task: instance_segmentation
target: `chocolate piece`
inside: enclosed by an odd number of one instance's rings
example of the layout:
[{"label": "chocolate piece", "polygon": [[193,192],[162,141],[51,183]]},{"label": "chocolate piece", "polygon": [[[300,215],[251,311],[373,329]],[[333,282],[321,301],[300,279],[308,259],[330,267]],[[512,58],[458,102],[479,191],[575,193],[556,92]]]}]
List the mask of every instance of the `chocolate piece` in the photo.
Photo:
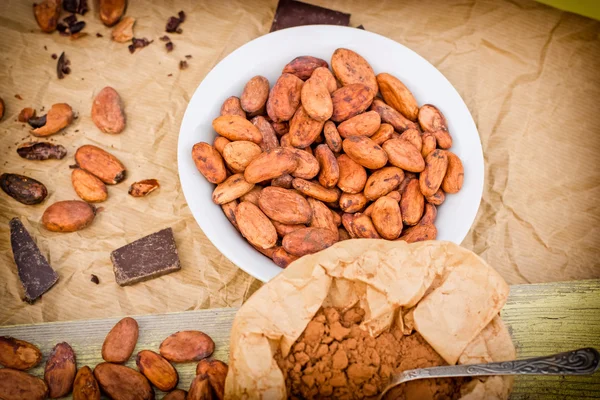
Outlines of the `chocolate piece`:
[{"label": "chocolate piece", "polygon": [[69,26],[69,29],[71,33],[71,35],[74,35],[78,33],[84,28],[86,24],[85,21],[78,21]]},{"label": "chocolate piece", "polygon": [[362,24],[356,27],[358,29],[365,30],[364,26]]},{"label": "chocolate piece", "polygon": [[171,52],[172,51],[174,47],[173,43],[169,41],[165,44],[167,51],[167,52]]},{"label": "chocolate piece", "polygon": [[145,38],[135,38],[135,36],[132,40],[132,44],[128,46],[129,51],[133,54],[134,53],[136,49],[145,47],[152,43],[153,41],[154,40],[149,41]]},{"label": "chocolate piece", "polygon": [[299,26],[320,24],[348,26],[350,21],[350,14],[340,12],[298,1],[288,0],[280,0],[276,10],[274,19],[271,28],[271,32],[291,27]]},{"label": "chocolate piece", "polygon": [[101,38],[104,36],[100,33],[96,33],[96,37]]},{"label": "chocolate piece", "polygon": [[163,36],[158,39],[165,42],[169,42],[170,40],[170,38],[166,35]]},{"label": "chocolate piece", "polygon": [[33,302],[54,285],[58,280],[58,275],[52,268],[26,229],[18,218],[13,218],[10,222],[10,231],[11,243],[14,259],[17,266],[18,274],[25,291],[25,299],[29,302]]},{"label": "chocolate piece", "polygon": [[177,271],[181,268],[173,232],[171,228],[167,228],[137,240],[116,250],[111,253],[111,258],[115,275],[116,281],[119,285],[124,286],[151,279],[173,272]]},{"label": "chocolate piece", "polygon": [[100,283],[99,279],[96,274],[91,274],[91,278],[90,280],[97,285]]},{"label": "chocolate piece", "polygon": [[184,70],[188,68],[188,64],[187,61],[183,60],[179,62],[179,68],[180,70]]},{"label": "chocolate piece", "polygon": [[46,124],[46,120],[47,116],[43,115],[38,117],[34,116],[28,119],[27,121],[30,126],[35,129],[42,127]]},{"label": "chocolate piece", "polygon": [[184,11],[179,11],[178,16],[177,18],[173,16],[168,19],[165,30],[170,33],[182,33],[182,29],[178,26],[186,20],[186,13],[185,15]]}]

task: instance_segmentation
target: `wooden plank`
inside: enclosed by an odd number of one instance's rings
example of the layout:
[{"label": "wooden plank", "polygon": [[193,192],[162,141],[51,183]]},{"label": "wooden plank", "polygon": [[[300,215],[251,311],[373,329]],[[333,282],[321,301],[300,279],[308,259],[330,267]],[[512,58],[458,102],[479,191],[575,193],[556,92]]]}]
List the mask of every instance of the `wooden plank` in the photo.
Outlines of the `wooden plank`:
[{"label": "wooden plank", "polygon": [[[593,346],[600,349],[600,280],[532,285],[512,285],[509,299],[502,312],[502,317],[509,327],[520,358],[549,354],[581,347]],[[62,341],[68,341],[77,353],[78,366],[88,365],[92,367],[101,361],[100,351],[105,335],[120,318],[0,327],[0,336],[8,335],[32,342],[39,346],[44,355],[48,355],[55,344]],[[236,308],[202,310],[156,315],[134,316],[140,327],[140,334],[135,352],[144,349],[156,350],[165,337],[179,330],[193,329],[204,331],[212,337],[216,344],[215,358],[227,361],[229,349],[229,335]],[[512,399],[567,399],[600,398],[600,372],[589,377],[520,377],[516,379]],[[180,377],[179,388],[188,389],[195,372],[195,363],[176,364]],[[30,372],[42,377],[46,357],[41,364]],[[133,357],[126,365],[135,368]],[[157,399],[163,398],[163,392],[157,391]]]},{"label": "wooden plank", "polygon": [[[590,280],[547,284],[525,285],[512,285],[509,298],[501,314],[511,332],[519,358],[525,358],[556,353],[583,347],[594,347],[600,350],[600,280]],[[568,377],[552,376],[522,376],[515,380],[512,399],[545,399],[549,400],[562,399],[600,398],[600,371],[591,376],[572,376]]]}]

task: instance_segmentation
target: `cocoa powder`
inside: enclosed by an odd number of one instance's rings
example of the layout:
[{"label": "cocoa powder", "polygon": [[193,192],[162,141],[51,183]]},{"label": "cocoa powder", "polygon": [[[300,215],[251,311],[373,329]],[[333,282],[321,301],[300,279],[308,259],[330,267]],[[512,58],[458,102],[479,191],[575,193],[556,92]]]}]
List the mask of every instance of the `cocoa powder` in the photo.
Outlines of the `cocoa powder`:
[{"label": "cocoa powder", "polygon": [[[444,361],[417,332],[405,336],[401,328],[395,326],[375,337],[359,327],[366,313],[359,306],[342,312],[332,307],[321,309],[309,323],[302,334],[292,347],[290,354],[284,359],[280,353],[276,354],[275,358],[285,378],[288,398],[295,399],[375,399],[385,387],[391,374],[410,369],[446,365]],[[400,386],[385,397],[388,399],[458,399],[464,379],[431,379],[410,382]]]}]

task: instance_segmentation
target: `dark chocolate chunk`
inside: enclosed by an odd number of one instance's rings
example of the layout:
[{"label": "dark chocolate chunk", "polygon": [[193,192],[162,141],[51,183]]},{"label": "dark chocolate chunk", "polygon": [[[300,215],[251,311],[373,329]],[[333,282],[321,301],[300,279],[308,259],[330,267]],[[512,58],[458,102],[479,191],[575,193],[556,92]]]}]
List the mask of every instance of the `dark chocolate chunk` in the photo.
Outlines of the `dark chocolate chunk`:
[{"label": "dark chocolate chunk", "polygon": [[18,274],[25,291],[25,299],[29,302],[33,302],[54,285],[58,280],[58,275],[52,268],[26,229],[18,218],[13,218],[10,222],[10,231],[11,243],[14,259],[17,266]]},{"label": "dark chocolate chunk", "polygon": [[173,43],[169,41],[170,42],[165,43],[165,44],[167,51],[167,52],[171,52],[174,48],[174,44]]},{"label": "dark chocolate chunk", "polygon": [[271,32],[291,27],[299,26],[320,24],[348,26],[350,21],[350,14],[340,12],[294,0],[280,0],[276,10],[274,19],[271,28]]},{"label": "dark chocolate chunk", "polygon": [[116,250],[111,253],[111,259],[116,280],[119,285],[124,286],[151,279],[173,272],[180,270],[180,263],[172,229],[167,228],[137,240]]},{"label": "dark chocolate chunk", "polygon": [[364,26],[362,24],[356,27],[358,29],[365,30]]},{"label": "dark chocolate chunk", "polygon": [[30,142],[22,145],[17,148],[17,152],[20,157],[30,160],[37,160],[60,159],[64,158],[66,156],[67,152],[66,148],[60,144],[56,145],[48,142]]},{"label": "dark chocolate chunk", "polygon": [[90,280],[97,285],[100,283],[98,276],[94,275],[96,274],[91,274],[91,278]]},{"label": "dark chocolate chunk", "polygon": [[145,47],[152,43],[154,41],[148,41],[148,39],[144,38],[135,38],[135,36],[132,40],[132,44],[128,46],[129,51],[133,54],[134,53],[136,49]]},{"label": "dark chocolate chunk", "polygon": [[27,120],[28,124],[34,129],[36,129],[42,127],[46,124],[46,120],[47,116],[43,114],[43,116],[36,117],[32,117]]},{"label": "dark chocolate chunk", "polygon": [[57,54],[54,53],[51,55],[52,59],[56,60],[58,58]]},{"label": "dark chocolate chunk", "polygon": [[186,19],[186,15],[184,11],[182,10],[178,12],[178,16],[181,22],[184,22]]}]

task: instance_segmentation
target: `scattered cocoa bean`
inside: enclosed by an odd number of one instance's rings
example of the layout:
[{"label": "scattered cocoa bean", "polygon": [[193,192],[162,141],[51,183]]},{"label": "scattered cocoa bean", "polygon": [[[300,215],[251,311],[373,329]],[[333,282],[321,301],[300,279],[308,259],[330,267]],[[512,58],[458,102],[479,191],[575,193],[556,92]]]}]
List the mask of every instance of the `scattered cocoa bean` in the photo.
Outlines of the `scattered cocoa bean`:
[{"label": "scattered cocoa bean", "polygon": [[5,193],[23,204],[30,205],[41,203],[46,197],[48,193],[46,187],[40,182],[34,179],[22,175],[7,173],[0,175],[0,186]]},{"label": "scattered cocoa bean", "polygon": [[74,117],[72,108],[67,103],[58,103],[53,105],[46,115],[44,125],[32,130],[31,133],[36,136],[46,137],[58,132],[69,125],[73,121]]},{"label": "scattered cocoa bean", "polygon": [[99,8],[100,18],[104,25],[109,26],[109,27],[115,25],[121,18],[124,15],[127,3],[127,0],[99,0]]},{"label": "scattered cocoa bean", "polygon": [[103,133],[119,134],[125,127],[126,120],[121,99],[116,90],[108,86],[102,89],[96,96],[93,102],[91,113],[92,119],[94,123]]},{"label": "scattered cocoa bean", "polygon": [[42,359],[42,353],[36,346],[28,342],[6,336],[2,336],[0,339],[0,364],[7,368],[22,370],[27,370],[32,368],[39,364]]},{"label": "scattered cocoa bean", "polygon": [[124,43],[132,40],[133,36],[133,27],[135,23],[135,19],[126,15],[113,29],[111,35],[113,40],[120,43]]},{"label": "scattered cocoa bean", "polygon": [[128,193],[134,197],[143,197],[147,195],[160,187],[159,182],[155,179],[149,179],[136,182],[131,185]]},{"label": "scattered cocoa bean", "polygon": [[0,371],[0,398],[14,400],[41,400],[46,399],[48,392],[48,388],[46,384],[43,380],[24,372],[8,368],[2,368]]},{"label": "scattered cocoa bean", "polygon": [[74,201],[60,201],[53,204],[47,208],[42,216],[42,223],[46,229],[56,232],[72,232],[83,229],[92,223],[96,213],[94,207],[83,201],[72,200]]},{"label": "scattered cocoa bean", "polygon": [[16,151],[20,157],[30,160],[37,160],[60,159],[64,158],[68,152],[64,146],[58,144],[58,145],[47,142],[28,142],[20,145]]},{"label": "scattered cocoa bean", "polygon": [[174,362],[181,362],[198,361],[209,356],[213,353],[215,346],[213,341],[209,336],[202,332],[198,331],[181,331],[173,334],[166,338],[161,344],[159,348],[160,354],[167,359]]},{"label": "scattered cocoa bean", "polygon": [[[26,107],[28,108],[23,108],[20,112],[18,116],[18,121],[21,122],[28,122],[28,120],[36,116],[36,112],[34,108]],[[2,108],[2,102],[0,98],[0,108]],[[1,115],[2,111],[0,111]],[[1,116],[0,114],[0,118],[1,120]]]},{"label": "scattered cocoa bean", "polygon": [[88,172],[82,169],[77,168],[72,171],[71,179],[74,190],[81,199],[87,202],[101,202],[106,200],[108,194],[106,186],[100,179]]},{"label": "scattered cocoa bean", "polygon": [[209,381],[208,376],[204,374],[200,374],[195,377],[192,382],[187,396],[187,400],[211,400],[213,399],[211,387]]},{"label": "scattered cocoa bean", "polygon": [[106,361],[113,363],[123,363],[127,361],[133,352],[138,339],[139,332],[139,328],[136,320],[129,317],[125,317],[116,324],[107,335],[102,347],[102,358]]},{"label": "scattered cocoa bean", "polygon": [[100,400],[101,396],[100,389],[91,369],[87,365],[78,370],[75,379],[73,386],[73,400]]},{"label": "scattered cocoa bean", "polygon": [[72,348],[68,343],[63,342],[56,345],[53,349],[46,363],[44,374],[44,378],[49,388],[49,398],[59,398],[64,396],[71,392],[76,373],[76,360],[75,353]]},{"label": "scattered cocoa bean", "polygon": [[57,27],[58,21],[60,16],[61,8],[61,0],[44,0],[40,3],[36,4],[34,2],[33,8],[36,21],[43,32],[50,33],[54,31]]},{"label": "scattered cocoa bean", "polygon": [[75,152],[75,160],[79,167],[91,173],[107,184],[116,184],[124,180],[126,176],[126,171],[124,166],[116,157],[100,148],[92,145],[83,145]]}]

